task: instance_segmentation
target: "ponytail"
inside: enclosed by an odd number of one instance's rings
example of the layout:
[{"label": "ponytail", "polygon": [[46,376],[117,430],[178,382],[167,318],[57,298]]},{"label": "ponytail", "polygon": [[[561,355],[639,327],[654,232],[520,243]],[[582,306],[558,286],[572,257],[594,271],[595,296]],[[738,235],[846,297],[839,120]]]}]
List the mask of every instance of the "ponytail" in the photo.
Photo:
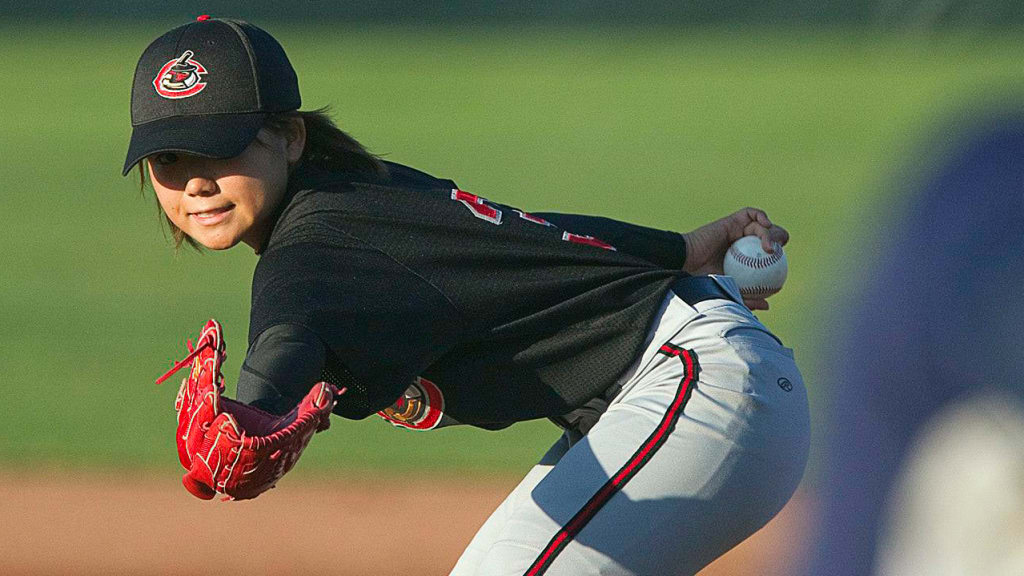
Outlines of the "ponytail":
[{"label": "ponytail", "polygon": [[301,118],[305,124],[306,144],[299,163],[333,172],[355,172],[380,177],[385,176],[387,171],[382,161],[376,156],[369,152],[356,140],[338,128],[328,114],[329,108],[326,107],[311,111],[295,111],[271,114],[264,123],[266,127],[279,133],[287,131],[288,122],[294,118]]}]

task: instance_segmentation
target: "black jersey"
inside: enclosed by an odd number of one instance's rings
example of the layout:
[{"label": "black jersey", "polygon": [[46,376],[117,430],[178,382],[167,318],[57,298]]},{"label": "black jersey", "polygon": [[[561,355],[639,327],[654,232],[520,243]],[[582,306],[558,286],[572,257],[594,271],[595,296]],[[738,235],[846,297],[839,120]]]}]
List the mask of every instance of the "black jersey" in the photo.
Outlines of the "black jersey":
[{"label": "black jersey", "polygon": [[[453,184],[399,165],[388,164],[390,177],[372,180],[306,170],[291,175],[287,202],[261,254],[253,279],[248,366],[260,366],[252,354],[278,355],[285,364],[290,353],[322,343],[322,350],[307,353],[309,365],[286,371],[304,382],[270,382],[280,395],[296,398],[309,388],[315,373],[347,388],[334,412],[356,419],[384,410],[392,421],[428,428],[445,419],[486,427],[567,413],[607,390],[641,353],[647,331],[668,288],[680,275],[686,247],[680,235],[597,218],[531,214],[461,191]],[[266,333],[292,326],[273,346],[252,346]],[[238,395],[259,396],[261,392],[243,391],[241,381]],[[589,230],[563,229],[574,222]],[[602,238],[592,236],[595,228],[608,233]]]}]

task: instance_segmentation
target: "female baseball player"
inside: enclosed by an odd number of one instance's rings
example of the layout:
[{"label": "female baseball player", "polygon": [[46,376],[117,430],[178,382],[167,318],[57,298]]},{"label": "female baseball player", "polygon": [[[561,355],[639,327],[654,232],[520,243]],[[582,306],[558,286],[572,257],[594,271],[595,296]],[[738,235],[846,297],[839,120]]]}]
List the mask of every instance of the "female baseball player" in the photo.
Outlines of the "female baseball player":
[{"label": "female baseball player", "polygon": [[[250,498],[273,483],[237,488],[272,467],[277,478],[297,459],[304,442],[285,456],[254,452],[319,411],[359,419],[377,413],[398,426],[422,431],[460,423],[494,430],[527,419],[550,418],[566,432],[484,524],[452,571],[452,575],[693,574],[767,523],[792,495],[802,475],[808,451],[809,422],[805,389],[791,352],[748,310],[768,308],[764,299],[743,300],[731,278],[719,275],[727,246],[743,235],[758,235],[766,248],[789,241],[787,232],[758,209],[746,208],[687,234],[663,232],[598,217],[529,213],[460,190],[455,183],[373,157],[320,112],[301,112],[297,78],[282,48],[268,33],[245,22],[203,17],[159,37],[143,52],[131,90],[133,131],[123,173],[136,166],[152,186],[177,240],[220,251],[244,242],[261,256],[253,277],[249,346],[238,384],[238,402],[184,387],[179,397],[179,444],[189,490],[205,499],[219,492]],[[216,452],[227,430],[189,407],[203,397],[207,413],[236,412],[236,430],[256,427],[265,436]],[[188,381],[202,378],[207,360],[219,367],[220,326],[211,321],[201,340],[206,349]]]}]

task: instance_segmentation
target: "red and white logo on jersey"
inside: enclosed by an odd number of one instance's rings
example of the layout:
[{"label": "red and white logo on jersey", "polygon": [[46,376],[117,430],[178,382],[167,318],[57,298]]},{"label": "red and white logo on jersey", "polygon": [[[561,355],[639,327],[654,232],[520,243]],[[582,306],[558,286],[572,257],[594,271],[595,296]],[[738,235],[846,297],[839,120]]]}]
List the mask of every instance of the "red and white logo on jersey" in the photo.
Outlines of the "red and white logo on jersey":
[{"label": "red and white logo on jersey", "polygon": [[575,234],[570,232],[563,232],[562,240],[570,242],[598,247],[606,250],[617,251],[615,247],[610,244],[592,236]]},{"label": "red and white logo on jersey", "polygon": [[451,190],[451,199],[459,201],[472,211],[476,217],[496,225],[500,225],[502,221],[502,212],[489,204],[486,199],[480,197],[458,189]]},{"label": "red and white logo on jersey", "polygon": [[162,66],[153,81],[153,85],[160,96],[170,99],[178,99],[190,97],[202,91],[208,84],[203,80],[208,71],[197,61],[193,59],[194,53],[187,49],[180,57],[171,60]]},{"label": "red and white logo on jersey", "polygon": [[429,430],[438,426],[441,422],[444,415],[444,399],[440,389],[432,382],[421,377],[417,378],[395,404],[377,413],[395,426],[418,430]]}]

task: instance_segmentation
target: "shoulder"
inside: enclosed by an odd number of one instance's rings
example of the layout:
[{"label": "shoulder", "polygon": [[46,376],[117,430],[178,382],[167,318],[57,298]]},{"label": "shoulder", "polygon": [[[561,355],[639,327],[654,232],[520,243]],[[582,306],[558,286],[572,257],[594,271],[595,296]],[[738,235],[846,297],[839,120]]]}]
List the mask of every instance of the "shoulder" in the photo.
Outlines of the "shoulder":
[{"label": "shoulder", "polygon": [[379,175],[325,171],[314,168],[301,169],[289,179],[287,205],[281,217],[292,217],[332,206],[336,207],[351,204],[358,195],[344,194],[361,191],[386,189],[399,190],[450,190],[458,187],[452,179],[438,178],[415,168],[389,161],[384,161],[385,173]]},{"label": "shoulder", "polygon": [[323,190],[327,191],[368,185],[384,187],[407,188],[458,188],[452,179],[436,177],[428,173],[409,166],[389,161],[382,161],[385,169],[381,174],[324,171],[314,167],[300,168],[289,180],[289,188],[294,191],[307,190]]},{"label": "shoulder", "polygon": [[324,171],[313,168],[300,169],[290,178],[287,195],[268,242],[261,254],[281,245],[310,240],[339,239],[338,232],[346,230],[353,221],[404,219],[410,214],[421,212],[433,203],[449,197],[452,190],[458,188],[454,181],[435,177],[427,173],[405,165],[385,161],[386,174],[380,175]]},{"label": "shoulder", "polygon": [[456,188],[458,187],[453,180],[435,177],[427,173],[411,167],[388,161],[383,161],[389,175],[380,183],[387,185],[402,187],[431,188]]}]

